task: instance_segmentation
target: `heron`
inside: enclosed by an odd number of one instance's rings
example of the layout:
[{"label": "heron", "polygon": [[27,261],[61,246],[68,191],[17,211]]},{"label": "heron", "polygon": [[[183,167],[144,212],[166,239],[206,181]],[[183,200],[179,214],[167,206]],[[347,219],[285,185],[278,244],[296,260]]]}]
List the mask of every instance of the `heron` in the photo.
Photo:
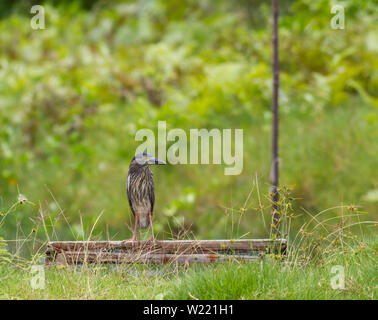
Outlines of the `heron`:
[{"label": "heron", "polygon": [[152,165],[165,165],[165,162],[156,158],[151,154],[145,152],[135,155],[130,164],[128,174],[126,186],[129,205],[135,219],[135,222],[133,234],[131,241],[133,242],[137,240],[136,233],[138,224],[140,228],[144,229],[150,226],[151,232],[151,241],[155,241],[152,222],[152,216],[154,207],[155,197],[154,183],[153,174],[149,166]]}]

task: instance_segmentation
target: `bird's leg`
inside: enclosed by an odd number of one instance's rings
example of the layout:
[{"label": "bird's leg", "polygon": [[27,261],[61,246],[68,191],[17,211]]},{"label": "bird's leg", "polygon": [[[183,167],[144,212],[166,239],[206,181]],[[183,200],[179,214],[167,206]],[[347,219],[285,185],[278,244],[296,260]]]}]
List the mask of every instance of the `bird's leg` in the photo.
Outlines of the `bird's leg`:
[{"label": "bird's leg", "polygon": [[153,230],[152,219],[152,215],[150,211],[149,215],[149,219],[150,225],[151,235],[150,240],[151,242],[155,242],[154,234]]},{"label": "bird's leg", "polygon": [[134,248],[134,243],[137,239],[137,230],[138,220],[138,216],[136,212],[135,215],[135,224],[132,238],[131,239],[122,241],[122,243],[129,243],[127,242],[131,241],[132,248]]},{"label": "bird's leg", "polygon": [[138,221],[138,216],[136,212],[135,214],[135,224],[133,234],[133,236],[131,240],[133,242],[137,240],[137,236],[136,236]]}]

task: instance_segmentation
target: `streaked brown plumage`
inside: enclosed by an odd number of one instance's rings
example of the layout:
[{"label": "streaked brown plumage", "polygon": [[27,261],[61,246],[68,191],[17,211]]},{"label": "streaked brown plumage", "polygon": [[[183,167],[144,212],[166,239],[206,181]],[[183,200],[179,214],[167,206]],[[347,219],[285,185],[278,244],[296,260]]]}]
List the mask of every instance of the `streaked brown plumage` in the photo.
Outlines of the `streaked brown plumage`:
[{"label": "streaked brown plumage", "polygon": [[142,228],[147,228],[149,225],[151,229],[151,239],[154,240],[154,237],[152,223],[152,217],[155,200],[155,193],[153,175],[149,167],[150,164],[165,164],[165,162],[154,158],[151,154],[145,153],[141,153],[134,157],[130,164],[127,180],[127,194],[130,207],[135,219],[135,226],[132,241],[136,240],[136,229],[138,225]]}]

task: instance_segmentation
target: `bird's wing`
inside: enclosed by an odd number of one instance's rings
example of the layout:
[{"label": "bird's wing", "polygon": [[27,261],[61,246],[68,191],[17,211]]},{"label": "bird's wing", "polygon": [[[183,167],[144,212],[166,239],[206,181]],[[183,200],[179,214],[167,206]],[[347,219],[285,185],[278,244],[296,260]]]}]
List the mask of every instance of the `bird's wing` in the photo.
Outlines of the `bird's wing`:
[{"label": "bird's wing", "polygon": [[153,213],[155,199],[155,196],[154,183],[152,179],[151,180],[151,184],[150,189],[151,187],[149,194],[149,198],[151,205],[151,216]]},{"label": "bird's wing", "polygon": [[131,199],[129,184],[130,179],[130,175],[128,175],[126,186],[127,191],[127,195],[130,208],[134,216],[135,216],[135,213],[133,208],[132,203],[130,199]]}]

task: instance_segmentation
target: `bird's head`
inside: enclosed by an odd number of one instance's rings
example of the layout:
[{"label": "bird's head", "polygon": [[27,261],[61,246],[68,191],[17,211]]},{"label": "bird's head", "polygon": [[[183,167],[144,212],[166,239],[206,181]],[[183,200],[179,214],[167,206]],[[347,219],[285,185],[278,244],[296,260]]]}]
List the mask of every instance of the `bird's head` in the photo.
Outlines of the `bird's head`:
[{"label": "bird's head", "polygon": [[146,165],[164,165],[167,163],[154,157],[153,155],[146,152],[136,154],[132,160],[132,163],[136,163],[143,166]]}]

